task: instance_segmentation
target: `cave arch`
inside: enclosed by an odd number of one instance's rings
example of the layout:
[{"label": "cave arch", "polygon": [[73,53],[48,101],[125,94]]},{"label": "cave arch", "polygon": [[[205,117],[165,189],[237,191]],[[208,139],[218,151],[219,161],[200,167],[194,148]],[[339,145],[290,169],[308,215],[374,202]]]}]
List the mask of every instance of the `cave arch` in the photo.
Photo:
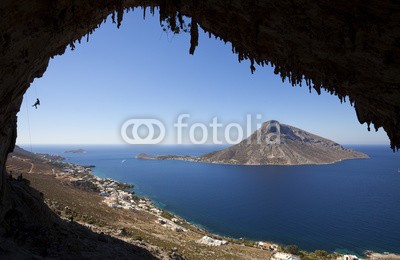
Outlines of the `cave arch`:
[{"label": "cave arch", "polygon": [[0,123],[1,127],[0,144],[0,165],[2,169],[0,180],[0,220],[11,206],[6,186],[5,160],[14,147],[16,138],[16,115],[19,110],[23,95],[34,79],[43,75],[52,56],[63,54],[67,46],[73,47],[76,42],[87,37],[111,14],[118,27],[122,23],[124,12],[135,7],[150,8],[151,12],[159,12],[161,21],[167,29],[177,33],[181,28],[182,16],[190,17],[192,23],[188,26],[191,36],[189,53],[193,54],[198,43],[198,32],[200,28],[226,42],[231,42],[233,52],[237,53],[239,62],[245,59],[250,60],[252,72],[255,68],[253,64],[274,65],[275,73],[295,85],[305,82],[319,93],[322,88],[338,96],[341,101],[347,97],[354,106],[360,123],[374,124],[375,130],[382,126],[390,138],[392,149],[400,149],[400,4],[394,1],[371,0],[366,3],[359,1],[314,2],[308,1],[259,1],[173,0],[104,0],[58,1],[42,0],[30,1],[26,0],[20,1],[4,0],[0,5],[0,15],[4,18],[0,22],[0,108]]}]

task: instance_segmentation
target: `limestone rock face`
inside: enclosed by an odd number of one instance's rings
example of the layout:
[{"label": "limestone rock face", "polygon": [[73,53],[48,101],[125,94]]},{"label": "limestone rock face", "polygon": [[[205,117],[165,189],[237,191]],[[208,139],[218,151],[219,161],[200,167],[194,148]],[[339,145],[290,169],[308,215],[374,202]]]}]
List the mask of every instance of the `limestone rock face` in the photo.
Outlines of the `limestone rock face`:
[{"label": "limestone rock face", "polygon": [[346,96],[354,106],[360,123],[374,124],[375,128],[383,127],[390,138],[392,149],[400,147],[400,4],[396,1],[373,0],[369,1],[303,1],[274,0],[268,1],[240,0],[173,0],[81,0],[77,1],[23,0],[1,0],[0,8],[0,166],[2,173],[0,177],[0,221],[11,206],[7,193],[4,164],[8,153],[13,150],[16,137],[16,115],[20,107],[23,95],[34,79],[42,76],[46,69],[50,58],[62,54],[67,46],[72,47],[85,36],[89,36],[104,20],[108,15],[112,14],[117,25],[121,23],[124,11],[134,7],[149,7],[152,12],[159,11],[161,19],[171,31],[178,32],[182,16],[188,16],[191,21],[190,30],[191,38],[189,52],[193,54],[198,43],[199,27],[227,42],[231,42],[233,51],[237,53],[239,61],[249,59],[252,72],[256,63],[263,65],[274,65],[275,73],[295,84],[299,84],[304,81],[319,92],[323,89],[337,95],[343,100]]},{"label": "limestone rock face", "polygon": [[295,127],[279,123],[278,121],[268,121],[263,124],[261,128],[256,131],[248,138],[238,144],[223,150],[210,153],[199,157],[199,161],[213,163],[218,163],[248,165],[291,165],[314,164],[327,164],[336,162],[347,159],[364,158],[368,158],[367,155],[353,150],[344,148],[338,144],[330,140],[315,135]]}]

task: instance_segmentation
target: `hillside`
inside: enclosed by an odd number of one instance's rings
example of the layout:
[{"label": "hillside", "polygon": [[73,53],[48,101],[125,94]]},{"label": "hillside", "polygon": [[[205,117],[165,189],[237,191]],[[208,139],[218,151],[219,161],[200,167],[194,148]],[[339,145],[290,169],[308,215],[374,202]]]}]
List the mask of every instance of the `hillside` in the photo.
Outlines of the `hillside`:
[{"label": "hillside", "polygon": [[172,160],[181,160],[212,163],[227,164],[250,165],[293,165],[316,164],[329,164],[348,159],[368,158],[368,155],[362,153],[354,150],[345,148],[337,143],[289,125],[281,124],[278,121],[273,120],[263,123],[262,127],[253,133],[249,138],[245,139],[238,144],[222,150],[212,152],[198,157],[169,155],[159,156],[154,156],[143,154],[138,155],[137,158],[147,159]]}]

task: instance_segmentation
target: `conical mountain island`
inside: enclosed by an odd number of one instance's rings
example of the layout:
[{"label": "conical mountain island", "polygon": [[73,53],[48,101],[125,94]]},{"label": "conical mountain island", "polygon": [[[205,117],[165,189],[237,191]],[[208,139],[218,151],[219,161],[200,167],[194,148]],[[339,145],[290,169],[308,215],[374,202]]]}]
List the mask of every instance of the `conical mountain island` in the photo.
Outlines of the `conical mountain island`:
[{"label": "conical mountain island", "polygon": [[264,122],[262,127],[254,132],[251,136],[237,144],[225,149],[208,153],[198,157],[169,155],[159,156],[152,156],[145,154],[139,154],[136,158],[148,159],[171,160],[182,160],[211,163],[224,164],[249,165],[293,165],[316,164],[329,164],[348,159],[368,158],[368,155],[354,150],[345,148],[337,143],[289,125],[281,124],[275,120]]}]

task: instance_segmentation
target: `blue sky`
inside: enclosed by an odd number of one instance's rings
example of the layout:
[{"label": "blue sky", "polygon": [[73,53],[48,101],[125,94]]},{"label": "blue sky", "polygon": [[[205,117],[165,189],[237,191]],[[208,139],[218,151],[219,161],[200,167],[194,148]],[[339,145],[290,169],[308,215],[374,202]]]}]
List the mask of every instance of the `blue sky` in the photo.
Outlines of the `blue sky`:
[{"label": "blue sky", "polygon": [[[190,113],[189,123],[201,122],[208,124],[216,116],[225,124],[232,122],[244,123],[247,114],[262,114],[262,121],[274,119],[300,128],[343,144],[390,144],[386,135],[382,128],[376,133],[367,131],[367,126],[359,124],[354,110],[348,102],[341,105],[338,98],[324,92],[319,96],[314,90],[310,95],[308,87],[292,87],[288,82],[282,83],[281,78],[275,75],[271,67],[257,68],[255,74],[251,74],[248,60],[238,64],[236,55],[232,53],[230,43],[226,44],[201,32],[198,47],[194,55],[189,55],[190,34],[184,33],[179,35],[163,32],[157,15],[153,17],[148,15],[144,21],[140,10],[125,15],[121,28],[117,29],[110,19],[92,34],[88,43],[77,44],[74,52],[68,48],[64,55],[52,59],[46,72],[42,78],[35,80],[24,96],[24,102],[18,115],[18,144],[112,144],[123,143],[120,134],[120,128],[124,121],[130,118],[155,118],[165,122],[167,134],[164,144],[168,144],[176,141],[173,125],[180,113]],[[36,110],[31,107],[38,96],[43,104]]]}]

